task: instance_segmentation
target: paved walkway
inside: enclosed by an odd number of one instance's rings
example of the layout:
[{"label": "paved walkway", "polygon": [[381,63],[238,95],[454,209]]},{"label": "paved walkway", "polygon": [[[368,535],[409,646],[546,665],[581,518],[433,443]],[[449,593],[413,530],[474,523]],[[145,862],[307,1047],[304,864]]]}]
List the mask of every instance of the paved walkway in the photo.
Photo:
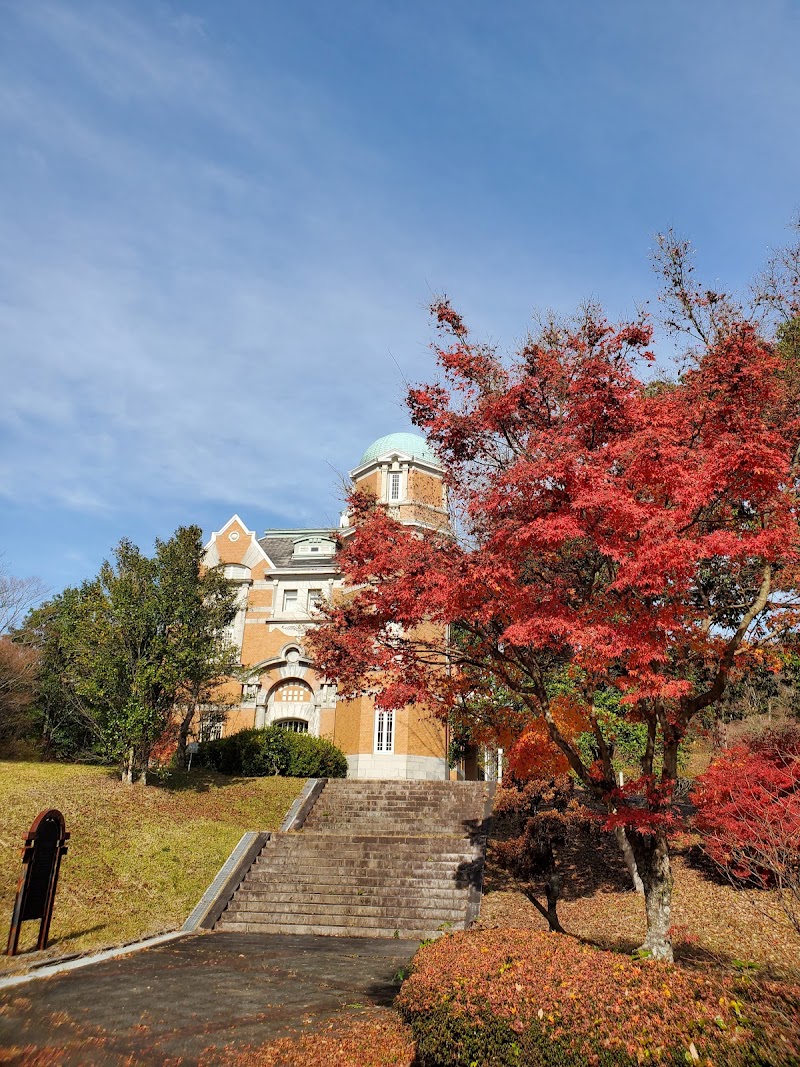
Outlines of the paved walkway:
[{"label": "paved walkway", "polygon": [[323,1025],[336,1015],[375,1005],[390,1005],[398,988],[397,972],[407,966],[418,944],[397,939],[337,938],[290,935],[258,935],[223,932],[191,936],[66,974],[30,982],[0,994],[0,1063],[5,1065],[46,1064],[117,1067],[125,1062],[163,1067],[167,1064],[213,1064],[218,1058],[214,1050],[262,1044],[289,1031]]}]

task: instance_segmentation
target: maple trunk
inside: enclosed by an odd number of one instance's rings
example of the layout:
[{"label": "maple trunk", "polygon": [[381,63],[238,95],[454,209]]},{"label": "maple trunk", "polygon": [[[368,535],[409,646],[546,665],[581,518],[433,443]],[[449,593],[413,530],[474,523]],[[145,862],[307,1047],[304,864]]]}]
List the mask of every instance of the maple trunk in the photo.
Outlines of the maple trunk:
[{"label": "maple trunk", "polygon": [[195,713],[197,706],[196,701],[191,701],[189,707],[180,723],[177,741],[177,746],[175,754],[175,765],[178,769],[185,770],[187,766],[187,748],[189,732]]},{"label": "maple trunk", "polygon": [[561,879],[555,868],[551,867],[546,874],[545,891],[547,906],[543,906],[537,898],[533,889],[526,890],[527,898],[547,921],[550,932],[566,933],[559,921],[557,909],[561,888]]},{"label": "maple trunk", "polygon": [[614,832],[618,844],[623,854],[624,859],[634,887],[637,893],[644,895],[644,887],[636,865],[636,859],[631,845],[627,835],[623,827],[617,827]]},{"label": "maple trunk", "polygon": [[646,937],[641,949],[647,951],[655,958],[670,961],[674,960],[670,938],[672,886],[673,881],[667,837],[663,831],[657,831],[650,834],[631,832],[629,836],[636,860],[636,864],[644,889],[647,930]]},{"label": "maple trunk", "polygon": [[561,885],[560,877],[555,870],[551,870],[546,881],[545,888],[547,903],[547,911],[546,915],[550,931],[561,933],[565,932],[559,921],[557,911],[557,906],[560,895]]}]

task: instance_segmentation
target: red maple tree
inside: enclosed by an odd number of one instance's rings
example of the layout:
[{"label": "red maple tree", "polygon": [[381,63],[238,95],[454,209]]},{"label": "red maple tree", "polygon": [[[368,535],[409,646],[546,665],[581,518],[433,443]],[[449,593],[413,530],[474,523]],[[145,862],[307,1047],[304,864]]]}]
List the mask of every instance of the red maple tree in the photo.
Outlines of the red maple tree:
[{"label": "red maple tree", "polygon": [[707,772],[698,778],[692,797],[697,809],[695,824],[702,835],[705,853],[736,883],[777,890],[777,900],[785,919],[800,935],[800,726],[790,725],[746,738],[713,761]]},{"label": "red maple tree", "polygon": [[[351,498],[355,528],[342,545],[341,566],[353,594],[329,611],[329,620],[311,640],[317,664],[347,694],[374,692],[381,707],[425,703],[443,718],[458,701],[493,682],[511,694],[529,722],[540,722],[578,780],[602,805],[644,890],[647,919],[646,949],[656,957],[671,958],[669,936],[672,880],[667,836],[679,820],[673,800],[680,744],[693,720],[722,695],[732,668],[746,669],[748,655],[794,625],[799,547],[796,483],[800,429],[797,387],[782,350],[765,340],[751,322],[724,315],[671,382],[654,378],[650,327],[645,320],[613,326],[591,307],[570,328],[549,325],[507,362],[491,346],[474,342],[459,314],[443,299],[431,309],[444,340],[436,347],[441,376],[436,383],[411,390],[408,401],[414,423],[424,432],[443,465],[453,516],[451,532],[404,527],[364,493]],[[611,687],[620,690],[622,714],[647,726],[641,777],[620,789],[614,777],[612,748],[593,696]],[[561,702],[548,683],[556,671],[569,678],[572,698],[593,735],[597,759],[590,763],[563,724]],[[716,309],[716,299],[683,288],[678,297]]]}]

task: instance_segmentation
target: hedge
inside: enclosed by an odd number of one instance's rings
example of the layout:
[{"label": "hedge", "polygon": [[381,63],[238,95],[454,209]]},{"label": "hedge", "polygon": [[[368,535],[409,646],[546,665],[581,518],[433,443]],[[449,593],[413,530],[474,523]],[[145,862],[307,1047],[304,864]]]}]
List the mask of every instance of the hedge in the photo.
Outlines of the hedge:
[{"label": "hedge", "polygon": [[196,758],[198,763],[228,775],[239,775],[256,777],[271,776],[345,778],[347,773],[347,760],[342,750],[326,739],[288,731],[276,725],[261,729],[249,729],[200,745]]},{"label": "hedge", "polygon": [[721,976],[649,960],[640,961],[592,947],[562,935],[522,930],[491,930],[454,933],[422,947],[415,957],[412,974],[403,985],[395,1004],[414,1032],[421,1067],[469,1067],[486,1064],[519,1067],[640,1067],[642,1063],[665,1065],[699,1064],[703,1067],[787,1067],[800,1063],[800,986]]}]

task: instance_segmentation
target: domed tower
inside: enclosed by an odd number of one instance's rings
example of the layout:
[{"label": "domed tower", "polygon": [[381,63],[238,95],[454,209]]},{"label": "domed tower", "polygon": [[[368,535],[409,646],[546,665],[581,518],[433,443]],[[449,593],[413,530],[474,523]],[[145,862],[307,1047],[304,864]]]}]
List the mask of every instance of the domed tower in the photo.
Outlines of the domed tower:
[{"label": "domed tower", "polygon": [[[392,516],[404,524],[419,525],[437,529],[448,525],[446,488],[443,482],[442,469],[432,449],[420,435],[404,432],[382,436],[366,449],[357,467],[350,472],[354,488],[368,490],[382,503],[387,505]],[[340,524],[345,527],[351,523],[346,512]]]}]

